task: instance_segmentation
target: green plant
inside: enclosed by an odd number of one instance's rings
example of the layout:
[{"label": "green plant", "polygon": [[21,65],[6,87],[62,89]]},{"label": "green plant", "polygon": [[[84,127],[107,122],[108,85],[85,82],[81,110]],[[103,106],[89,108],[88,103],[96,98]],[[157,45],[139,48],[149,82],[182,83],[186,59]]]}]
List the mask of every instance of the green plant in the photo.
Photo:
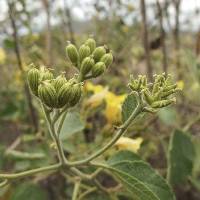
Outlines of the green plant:
[{"label": "green plant", "polygon": [[[107,144],[87,157],[77,161],[72,161],[68,160],[64,152],[60,137],[60,132],[67,114],[73,106],[77,106],[82,94],[82,86],[87,79],[95,78],[103,74],[106,69],[110,66],[113,60],[112,53],[106,46],[96,47],[96,42],[90,38],[78,50],[73,44],[69,44],[66,48],[67,55],[73,65],[77,68],[78,72],[75,76],[68,81],[63,73],[55,78],[50,69],[43,67],[38,68],[32,65],[27,75],[29,86],[32,92],[41,104],[48,126],[51,137],[55,144],[59,161],[54,164],[18,173],[10,174],[0,174],[0,178],[4,181],[1,184],[2,187],[17,179],[22,178],[43,172],[60,172],[74,183],[74,189],[72,197],[73,200],[79,199],[83,199],[89,194],[96,190],[100,190],[111,198],[117,198],[112,189],[108,189],[104,187],[98,182],[97,175],[103,171],[108,174],[118,178],[113,178],[117,183],[120,182],[130,191],[130,197],[143,200],[149,199],[154,200],[171,200],[175,198],[170,188],[163,178],[156,173],[149,165],[140,159],[138,155],[128,151],[121,151],[116,154],[107,160],[97,160],[101,155],[115,144],[119,138],[123,135],[138,116],[145,113],[155,113],[161,108],[165,107],[174,103],[176,98],[172,97],[178,90],[177,85],[172,82],[170,75],[166,76],[165,74],[155,75],[153,83],[148,83],[146,76],[138,76],[137,80],[132,77],[128,85],[131,91],[125,100],[122,106],[122,126],[116,127],[117,132]],[[94,186],[83,190],[81,186],[83,182],[88,182]],[[95,169],[92,173],[86,173],[84,167]]]}]

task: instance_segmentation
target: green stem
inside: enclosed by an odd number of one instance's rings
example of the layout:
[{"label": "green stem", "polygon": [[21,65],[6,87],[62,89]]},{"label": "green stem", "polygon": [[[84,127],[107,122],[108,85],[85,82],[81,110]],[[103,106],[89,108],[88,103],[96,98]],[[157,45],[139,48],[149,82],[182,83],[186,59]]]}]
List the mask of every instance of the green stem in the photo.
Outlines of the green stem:
[{"label": "green stem", "polygon": [[126,122],[125,122],[112,139],[112,140],[107,143],[104,147],[96,152],[90,156],[84,159],[79,161],[69,162],[65,163],[69,166],[73,166],[85,164],[89,162],[102,154],[115,144],[120,137],[124,134],[129,126],[136,117],[141,113],[143,108],[140,103],[139,103],[132,114],[131,115]]},{"label": "green stem", "polygon": [[75,167],[70,168],[71,171],[78,176],[85,180],[90,180],[91,179],[90,175],[86,174],[82,172],[78,169]]},{"label": "green stem", "polygon": [[0,188],[2,188],[6,186],[7,184],[8,186],[8,180],[7,179],[5,180],[4,181],[0,183]]},{"label": "green stem", "polygon": [[193,125],[194,124],[200,120],[200,114],[198,115],[189,122],[183,129],[184,132],[187,132]]},{"label": "green stem", "polygon": [[63,115],[59,123],[57,130],[57,134],[59,137],[61,130],[62,127],[67,114],[67,110]]},{"label": "green stem", "polygon": [[72,200],[77,200],[78,199],[78,195],[81,181],[79,180],[77,180],[75,184],[73,193]]},{"label": "green stem", "polygon": [[65,164],[65,160],[66,160],[63,150],[61,142],[55,131],[55,129],[54,125],[51,120],[50,115],[47,111],[43,105],[42,106],[44,110],[45,115],[47,123],[48,123],[49,130],[52,137],[55,142],[57,147],[59,160],[62,164],[63,165]]},{"label": "green stem", "polygon": [[95,187],[93,187],[89,189],[88,190],[81,194],[78,200],[81,200],[89,194],[97,190],[97,188]]},{"label": "green stem", "polygon": [[35,169],[29,170],[22,172],[11,174],[0,174],[0,179],[15,179],[22,178],[28,176],[34,175],[34,174],[47,171],[58,170],[61,166],[61,165],[59,162],[58,164],[50,165],[48,166]]},{"label": "green stem", "polygon": [[54,117],[53,118],[52,123],[55,124],[60,117],[64,112],[66,112],[69,107],[67,104],[60,112],[58,110],[56,113]]}]

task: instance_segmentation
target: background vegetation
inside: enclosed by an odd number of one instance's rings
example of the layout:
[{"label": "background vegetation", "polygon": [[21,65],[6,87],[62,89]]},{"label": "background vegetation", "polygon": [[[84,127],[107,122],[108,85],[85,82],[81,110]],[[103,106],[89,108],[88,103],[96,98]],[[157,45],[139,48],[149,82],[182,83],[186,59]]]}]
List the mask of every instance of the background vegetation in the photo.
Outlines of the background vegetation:
[{"label": "background vegetation", "polygon": [[[54,154],[54,146],[48,138],[44,119],[37,102],[30,93],[25,77],[29,64],[42,65],[52,68],[55,72],[64,71],[69,75],[75,72],[66,56],[65,48],[68,40],[77,45],[81,44],[92,34],[99,45],[108,44],[114,55],[114,62],[107,73],[101,78],[94,81],[89,81],[84,85],[85,93],[79,108],[65,118],[64,128],[60,131],[66,155],[71,159],[81,158],[100,146],[114,135],[114,125],[119,125],[121,121],[121,105],[126,95],[129,75],[147,74],[150,81],[155,73],[170,73],[182,91],[177,98],[177,102],[175,106],[163,109],[155,115],[143,116],[113,148],[106,153],[105,157],[108,157],[119,149],[125,149],[136,152],[145,160],[149,162],[160,174],[166,177],[167,171],[170,171],[168,179],[173,187],[178,200],[200,200],[200,63],[199,57],[200,49],[200,29],[198,20],[200,6],[198,0],[191,11],[183,12],[186,0],[100,0],[81,1],[63,0],[56,1],[50,0],[1,0],[0,5],[0,139],[0,167],[2,172],[15,172],[52,163]],[[61,174],[45,175],[41,174],[33,178],[16,182],[0,190],[0,200],[7,200],[30,199],[37,200],[57,200],[70,199],[73,187],[69,179],[65,179]],[[103,174],[98,178],[102,185],[108,188],[115,186],[115,182],[107,175]],[[95,192],[85,199],[107,199],[102,192]],[[131,196],[125,197],[123,189],[120,187],[116,189],[119,193],[118,199],[132,199]]]}]

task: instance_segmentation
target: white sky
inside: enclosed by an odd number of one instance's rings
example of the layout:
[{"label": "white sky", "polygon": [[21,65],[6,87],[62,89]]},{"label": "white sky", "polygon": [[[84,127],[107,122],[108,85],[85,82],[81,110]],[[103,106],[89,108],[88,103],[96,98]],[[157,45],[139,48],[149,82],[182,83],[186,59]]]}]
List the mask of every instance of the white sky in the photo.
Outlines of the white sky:
[{"label": "white sky", "polygon": [[[193,24],[189,24],[195,29],[197,29],[200,25],[200,16],[199,14],[198,18],[194,18],[194,11],[195,8],[199,8],[200,10],[200,0],[182,0],[181,9],[181,20],[183,23],[185,19],[190,18],[190,19],[193,18],[195,19],[190,21]],[[92,4],[93,0],[68,0],[69,4],[72,5],[73,9],[72,11],[74,15],[76,18],[84,20],[88,16],[94,11],[91,5],[91,2]],[[0,0],[0,21],[4,18],[7,11],[6,0]],[[63,2],[63,0],[54,0],[54,4],[57,6],[62,8]],[[130,2],[132,1],[136,8],[136,11],[139,5],[139,0],[129,0]],[[174,14],[174,10],[173,7],[170,7],[169,10],[171,16],[175,15]],[[41,0],[32,0],[33,4],[40,4],[41,2]],[[153,3],[157,0],[146,0],[146,3]],[[153,13],[148,12],[150,18],[151,18]],[[42,20],[38,19],[40,26],[42,26],[41,21]],[[161,3],[164,0],[160,0]],[[90,14],[88,15],[86,17],[86,14]],[[38,17],[41,18],[41,17],[42,16]],[[53,18],[52,22],[54,20]],[[81,8],[80,6],[81,4]]]}]

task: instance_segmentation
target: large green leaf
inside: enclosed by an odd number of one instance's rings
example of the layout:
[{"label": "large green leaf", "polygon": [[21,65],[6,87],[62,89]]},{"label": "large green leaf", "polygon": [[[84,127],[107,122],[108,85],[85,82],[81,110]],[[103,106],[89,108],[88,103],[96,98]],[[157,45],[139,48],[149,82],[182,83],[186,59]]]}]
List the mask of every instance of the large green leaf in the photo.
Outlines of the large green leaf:
[{"label": "large green leaf", "polygon": [[79,113],[74,111],[75,112],[70,112],[67,114],[63,124],[63,126],[61,130],[60,137],[63,141],[64,140],[76,133],[81,131],[83,130],[85,126],[82,120],[81,119],[80,115]]},{"label": "large green leaf", "polygon": [[109,160],[106,162],[110,165],[118,164],[116,163],[123,161],[121,160],[126,161],[141,161],[141,158],[136,154],[130,151],[126,150],[122,150],[118,152],[111,157],[110,156]]},{"label": "large green leaf", "polygon": [[175,130],[175,131],[172,135],[170,141],[168,153],[168,178],[169,182],[173,185],[177,185],[184,182],[187,178],[192,173],[194,157],[195,153],[193,144],[190,137],[181,131],[179,130]]},{"label": "large green leaf", "polygon": [[108,160],[106,168],[113,172],[119,179],[126,188],[131,194],[134,200],[173,200],[176,198],[175,197],[172,191],[164,179],[154,171],[148,163],[146,163],[140,159],[137,155],[131,152],[127,151],[123,151],[118,153],[112,157]]},{"label": "large green leaf", "polygon": [[200,174],[200,138],[198,137],[194,137],[193,142],[195,150],[195,157],[194,161],[193,174],[194,177],[198,177]]},{"label": "large green leaf", "polygon": [[47,200],[47,196],[46,192],[42,188],[37,185],[30,183],[25,183],[23,184],[19,184],[16,188],[12,193],[10,200]]},{"label": "large green leaf", "polygon": [[177,119],[176,112],[173,108],[169,107],[165,107],[167,108],[160,109],[158,113],[158,116],[159,118],[162,122],[163,123],[170,126],[175,125],[177,123]]},{"label": "large green leaf", "polygon": [[135,109],[137,105],[137,101],[135,95],[133,94],[129,94],[124,101],[122,107],[122,121],[125,122],[130,116]]}]

